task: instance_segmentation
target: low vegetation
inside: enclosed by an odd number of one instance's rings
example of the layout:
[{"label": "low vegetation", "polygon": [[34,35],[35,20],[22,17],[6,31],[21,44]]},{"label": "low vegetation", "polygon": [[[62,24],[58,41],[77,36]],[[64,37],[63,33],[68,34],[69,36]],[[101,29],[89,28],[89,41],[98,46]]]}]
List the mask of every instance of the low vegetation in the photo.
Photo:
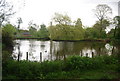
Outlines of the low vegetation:
[{"label": "low vegetation", "polygon": [[64,60],[56,61],[45,61],[41,63],[40,62],[22,61],[10,60],[12,61],[3,62],[3,79],[118,79],[120,74],[119,57],[118,55],[114,55],[108,56],[104,55],[106,56],[102,56],[91,58],[87,57],[73,56],[68,57],[67,59],[63,61]]}]

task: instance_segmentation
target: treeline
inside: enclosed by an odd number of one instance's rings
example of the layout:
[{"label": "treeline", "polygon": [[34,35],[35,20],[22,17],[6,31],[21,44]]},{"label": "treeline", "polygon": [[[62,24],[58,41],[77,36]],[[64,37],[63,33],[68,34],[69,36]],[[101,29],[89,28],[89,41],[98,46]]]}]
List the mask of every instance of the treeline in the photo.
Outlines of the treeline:
[{"label": "treeline", "polygon": [[[78,18],[75,24],[75,25],[60,24],[59,24],[52,26],[48,27],[48,30],[50,34],[50,38],[54,40],[77,40],[92,39],[96,39],[107,38],[108,37],[104,28],[100,33],[99,28],[100,30],[99,22],[98,22],[92,27],[83,28],[85,27],[83,26],[81,21],[80,18]],[[103,21],[105,22],[105,25],[110,25],[107,20]],[[109,24],[106,24],[107,23]]]},{"label": "treeline", "polygon": [[[70,21],[72,21],[68,15],[64,15],[57,13],[55,13],[55,15],[53,19],[55,23],[57,23],[56,25],[52,25],[48,27],[48,30],[50,35],[49,37],[54,40],[80,40],[85,39],[83,40],[88,39],[120,39],[120,16],[115,16],[110,22],[110,20],[105,18],[101,20],[97,21],[96,22],[92,27],[85,27],[82,23],[81,19],[79,17],[76,21],[72,22]],[[106,31],[107,28],[111,28],[109,27],[113,28],[109,31]],[[73,23],[73,25],[70,24]]]},{"label": "treeline", "polygon": [[[100,31],[101,27],[100,21],[98,21],[91,27],[85,27],[83,26],[81,21],[80,18],[78,18],[75,24],[76,25],[61,24],[53,25],[48,27],[49,35],[50,33],[50,38],[54,40],[78,40],[93,39],[120,39],[120,26],[119,28],[120,24],[119,26],[120,20],[119,22],[120,18],[119,16],[117,16],[113,19],[117,18],[119,20],[115,21],[115,20],[112,22],[111,22],[107,20],[106,19],[102,21],[102,31],[101,29]],[[106,32],[106,28],[110,26],[111,26],[114,25],[113,29],[111,29],[107,34]],[[114,22],[118,22],[117,24]],[[115,26],[115,30],[114,28]]]},{"label": "treeline", "polygon": [[50,34],[50,39],[57,40],[79,40],[84,39],[84,33],[85,33],[84,29],[83,29],[81,24],[82,24],[80,20],[81,19],[78,19],[75,25],[60,24],[59,24],[52,26],[50,26],[49,25],[48,30]]},{"label": "treeline", "polygon": [[[18,26],[16,26],[16,27],[10,24],[7,24],[2,27],[3,33],[2,31],[3,37],[4,42],[6,42],[8,38],[25,38],[29,37],[30,38],[49,38],[53,40],[77,40],[98,39],[120,39],[120,16],[116,16],[112,19],[110,19],[108,15],[112,13],[112,10],[108,5],[104,4],[100,4],[96,6],[96,9],[94,9],[95,13],[95,15],[98,19],[95,24],[91,27],[85,27],[82,23],[82,21],[79,17],[76,21],[72,21],[70,17],[66,14],[55,13],[53,19],[52,17],[52,22],[50,22],[50,26],[46,27],[45,23],[39,26],[32,22],[31,20],[28,24],[28,30],[24,30],[20,29],[21,23],[23,22],[21,17],[17,19]],[[110,27],[111,28],[113,28],[108,32],[106,34],[106,29]],[[5,38],[7,39],[4,39]]]},{"label": "treeline", "polygon": [[[115,21],[111,22],[107,20],[106,19],[102,21],[103,26],[102,27],[102,31],[100,31],[101,28],[100,21],[98,21],[91,27],[86,27],[82,25],[82,22],[80,18],[77,19],[74,23],[74,25],[63,23],[59,23],[55,25],[52,25],[52,23],[49,27],[45,27],[47,26],[43,24],[39,26],[41,27],[40,28],[36,28],[36,25],[31,25],[29,28],[29,30],[25,30],[19,29],[16,27],[10,24],[7,24],[3,26],[2,31],[3,31],[2,33],[3,39],[4,41],[3,40],[3,44],[4,42],[9,43],[10,42],[6,42],[9,39],[17,37],[19,38],[22,37],[20,38],[24,37],[23,38],[27,37],[30,38],[28,37],[35,38],[49,38],[53,40],[77,40],[94,39],[120,39],[120,29],[119,25],[120,21],[118,20],[120,20],[120,16],[115,16],[113,20]],[[113,29],[112,29],[107,33],[105,32],[107,31],[105,31],[108,26],[110,26],[114,25]],[[24,33],[28,33],[26,34],[30,36],[24,36]],[[67,20],[63,20],[66,22],[67,22]],[[6,38],[5,41],[4,38],[5,38]],[[58,14],[61,15],[63,14]],[[61,17],[60,19],[62,19]]]}]

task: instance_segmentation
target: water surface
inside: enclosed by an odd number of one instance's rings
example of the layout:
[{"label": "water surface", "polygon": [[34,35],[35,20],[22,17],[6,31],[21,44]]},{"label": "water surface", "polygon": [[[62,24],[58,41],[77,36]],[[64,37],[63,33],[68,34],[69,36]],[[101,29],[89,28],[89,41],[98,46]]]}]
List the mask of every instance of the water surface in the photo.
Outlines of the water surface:
[{"label": "water surface", "polygon": [[[82,57],[92,57],[90,58],[97,56],[105,55],[109,55],[113,54],[113,49],[116,50],[117,50],[117,48],[113,46],[108,43],[100,42],[61,42],[51,41],[47,41],[31,40],[15,40],[16,44],[15,44],[12,56],[14,60],[15,58],[17,61],[19,57],[19,60],[25,60],[27,59],[26,56],[28,51],[28,59],[28,60],[33,61],[39,61],[50,60],[48,61],[53,60],[58,60],[62,59],[62,60],[66,59],[66,57],[73,55],[78,55]],[[115,51],[114,52],[115,54]]]}]

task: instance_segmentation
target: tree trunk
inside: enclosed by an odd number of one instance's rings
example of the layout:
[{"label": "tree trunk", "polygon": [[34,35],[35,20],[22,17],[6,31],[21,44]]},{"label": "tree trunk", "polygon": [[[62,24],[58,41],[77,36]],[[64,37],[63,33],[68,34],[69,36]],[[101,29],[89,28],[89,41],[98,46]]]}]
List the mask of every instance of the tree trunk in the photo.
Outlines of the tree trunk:
[{"label": "tree trunk", "polygon": [[100,26],[101,24],[100,28],[99,37],[101,37],[102,31],[102,23],[103,19],[100,19]]},{"label": "tree trunk", "polygon": [[114,39],[116,35],[116,31],[117,27],[115,27],[114,34]]}]

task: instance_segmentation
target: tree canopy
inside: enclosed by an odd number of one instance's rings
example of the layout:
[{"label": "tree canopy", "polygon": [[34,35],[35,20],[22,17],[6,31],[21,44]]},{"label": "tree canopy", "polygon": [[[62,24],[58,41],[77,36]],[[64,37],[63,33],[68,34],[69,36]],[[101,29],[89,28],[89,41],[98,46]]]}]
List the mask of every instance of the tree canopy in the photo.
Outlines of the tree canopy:
[{"label": "tree canopy", "polygon": [[66,14],[64,15],[59,13],[55,13],[53,18],[52,18],[54,22],[58,23],[59,24],[64,24],[69,25],[71,22],[71,18]]}]

